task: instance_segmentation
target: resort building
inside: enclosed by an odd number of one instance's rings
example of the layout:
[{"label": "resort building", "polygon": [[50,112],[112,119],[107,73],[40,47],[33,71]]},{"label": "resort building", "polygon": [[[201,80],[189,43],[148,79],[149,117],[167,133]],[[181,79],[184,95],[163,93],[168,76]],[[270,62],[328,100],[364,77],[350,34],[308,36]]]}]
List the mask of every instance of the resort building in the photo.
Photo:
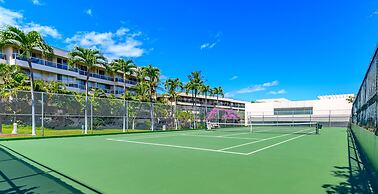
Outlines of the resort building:
[{"label": "resort building", "polygon": [[352,103],[347,100],[349,98],[355,96],[352,94],[344,94],[340,95],[332,95],[318,96],[318,99],[314,100],[292,101],[284,98],[272,99],[264,99],[258,100],[254,103],[246,103],[246,122],[255,123],[272,123],[303,122],[321,122],[332,126],[346,125],[349,121],[351,113]]},{"label": "resort building", "polygon": [[[248,102],[228,98],[220,97],[219,97],[217,101],[217,97],[211,96],[197,95],[196,99],[195,100],[195,106],[198,107],[210,109],[216,107],[220,109],[230,109],[234,110],[238,112],[242,112],[244,115],[246,104]],[[177,101],[177,105],[183,107],[187,107],[189,108],[193,106],[193,99],[191,94],[181,93],[180,93],[178,98]]]},{"label": "resort building", "polygon": [[[36,49],[32,54],[32,61],[34,77],[38,80],[49,81],[58,81],[64,83],[69,91],[80,92],[85,91],[85,83],[87,72],[90,76],[89,81],[89,89],[98,88],[103,90],[109,94],[114,92],[116,95],[124,93],[123,87],[125,81],[128,88],[137,84],[136,79],[132,78],[124,81],[121,71],[117,73],[114,78],[106,72],[105,67],[98,65],[89,72],[85,66],[78,65],[72,66],[68,66],[68,52],[57,48],[53,48],[53,55],[49,57],[42,56],[42,52]],[[29,67],[26,59],[20,56],[20,50],[11,46],[0,48],[0,63],[10,64],[20,66],[29,75]]]}]

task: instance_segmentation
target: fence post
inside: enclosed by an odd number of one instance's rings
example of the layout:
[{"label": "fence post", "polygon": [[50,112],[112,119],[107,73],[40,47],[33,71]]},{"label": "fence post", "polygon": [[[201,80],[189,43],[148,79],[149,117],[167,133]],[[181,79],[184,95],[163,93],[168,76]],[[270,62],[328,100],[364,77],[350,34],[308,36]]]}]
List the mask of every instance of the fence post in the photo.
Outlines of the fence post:
[{"label": "fence post", "polygon": [[41,124],[42,136],[44,136],[44,94],[42,91],[41,96]]},{"label": "fence post", "polygon": [[151,103],[151,108],[150,112],[151,120],[151,130],[154,131],[154,105],[155,104]]},{"label": "fence post", "polygon": [[123,107],[124,105],[123,119],[123,127],[122,125],[123,129],[123,132],[127,131],[126,130],[126,120],[125,116],[127,111],[126,105],[126,101],[124,96]]},{"label": "fence post", "polygon": [[93,134],[93,98],[92,96],[90,103],[90,111],[91,113],[90,117],[91,127],[91,134]]},{"label": "fence post", "polygon": [[265,122],[265,116],[263,111],[263,113],[262,117],[263,115],[262,119],[263,125]]},{"label": "fence post", "polygon": [[331,110],[329,110],[329,114],[328,119],[329,127],[331,127]]},{"label": "fence post", "polygon": [[[129,114],[128,107],[128,102],[127,100],[125,104],[126,108],[126,128],[128,131],[129,127],[129,116],[128,112]],[[122,131],[125,132],[125,130]]]}]

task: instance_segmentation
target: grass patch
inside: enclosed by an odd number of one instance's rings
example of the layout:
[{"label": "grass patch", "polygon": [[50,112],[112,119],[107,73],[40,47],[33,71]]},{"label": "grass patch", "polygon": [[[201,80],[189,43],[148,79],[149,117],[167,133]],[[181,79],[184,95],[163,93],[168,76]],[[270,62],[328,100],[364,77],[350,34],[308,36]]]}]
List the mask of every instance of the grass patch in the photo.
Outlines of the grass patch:
[{"label": "grass patch", "polygon": [[[17,135],[11,135],[13,129],[13,125],[3,125],[3,132],[1,136],[0,134],[0,139],[17,138],[26,138],[33,137],[31,134],[31,126],[24,125],[20,125],[18,126]],[[83,131],[80,129],[57,129],[45,128],[44,131],[44,136],[63,136],[80,135],[84,135]],[[88,134],[107,134],[118,133],[122,133],[122,129],[97,129],[92,131],[88,129]],[[145,132],[147,130],[143,130],[135,129],[134,130],[130,129],[131,130],[127,130],[127,133],[141,132]],[[42,136],[42,130],[39,126],[36,129],[37,136]]]}]

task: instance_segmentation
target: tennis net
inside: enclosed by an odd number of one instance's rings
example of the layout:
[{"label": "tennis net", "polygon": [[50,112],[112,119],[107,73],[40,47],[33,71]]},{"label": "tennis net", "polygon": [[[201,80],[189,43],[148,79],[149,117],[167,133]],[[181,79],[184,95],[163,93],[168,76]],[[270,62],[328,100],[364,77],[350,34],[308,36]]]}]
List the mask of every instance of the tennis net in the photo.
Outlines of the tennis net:
[{"label": "tennis net", "polygon": [[316,123],[310,122],[312,123],[256,123],[252,124],[236,123],[216,123],[208,122],[207,125],[207,129],[210,130],[218,131],[223,132],[240,132],[263,133],[283,133],[304,134],[315,134],[316,132]]}]

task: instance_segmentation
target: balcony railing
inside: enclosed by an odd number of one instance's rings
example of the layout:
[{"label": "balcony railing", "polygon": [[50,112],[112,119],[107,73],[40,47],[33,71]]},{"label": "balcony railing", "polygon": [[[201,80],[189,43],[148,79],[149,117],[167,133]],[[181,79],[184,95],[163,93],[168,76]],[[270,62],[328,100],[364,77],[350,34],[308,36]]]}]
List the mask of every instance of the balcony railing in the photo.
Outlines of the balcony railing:
[{"label": "balcony railing", "polygon": [[0,53],[0,59],[2,59],[6,60],[6,55],[2,53]]},{"label": "balcony railing", "polygon": [[[33,63],[46,66],[55,68],[79,73],[81,75],[82,75],[86,76],[88,72],[80,69],[78,68],[73,67],[66,64],[62,64],[49,61],[33,57],[31,59],[32,63]],[[89,73],[89,76],[92,77],[109,81],[113,81],[113,77],[102,75],[95,73]],[[26,58],[22,57],[18,54],[14,54],[14,58],[18,60],[24,61],[28,61]],[[134,85],[138,83],[135,81],[130,80],[126,80],[126,83]],[[119,82],[124,83],[124,79],[120,78],[116,78],[116,81]]]}]

